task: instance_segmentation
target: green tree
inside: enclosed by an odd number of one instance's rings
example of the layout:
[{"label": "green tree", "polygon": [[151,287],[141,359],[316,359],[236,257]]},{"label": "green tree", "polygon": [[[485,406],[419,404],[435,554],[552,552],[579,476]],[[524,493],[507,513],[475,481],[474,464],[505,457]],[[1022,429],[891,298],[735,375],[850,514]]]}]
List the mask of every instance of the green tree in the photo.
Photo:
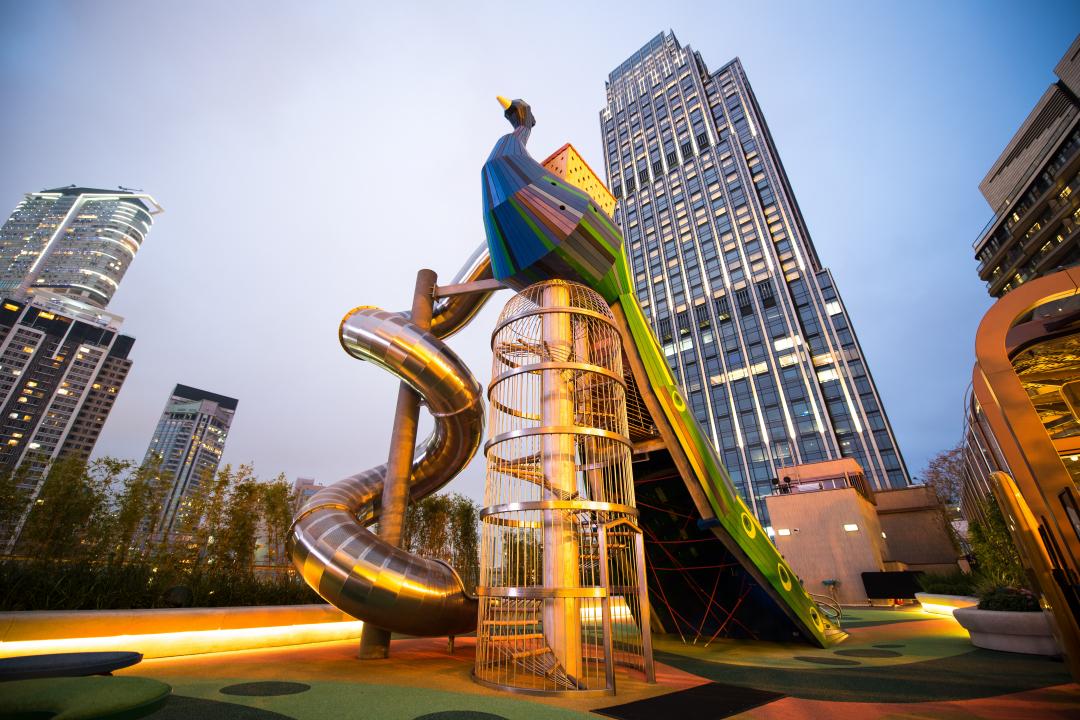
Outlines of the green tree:
[{"label": "green tree", "polygon": [[474,502],[457,493],[450,495],[432,495],[410,504],[407,509],[402,538],[402,547],[413,554],[448,562],[460,575],[467,589],[475,588],[479,578],[479,508]]},{"label": "green tree", "polygon": [[117,464],[117,470],[123,474],[122,486],[115,500],[114,534],[112,562],[122,564],[126,562],[133,556],[140,559],[146,557],[161,520],[166,495],[171,485],[171,476],[162,470],[160,455],[148,459],[140,466],[135,466],[133,462],[106,458],[102,460]]},{"label": "green tree", "polygon": [[77,456],[56,459],[50,466],[19,538],[19,551],[40,559],[51,560],[101,556],[100,550],[109,542],[112,528],[108,504],[108,491],[115,480],[121,463],[99,460],[89,465]]},{"label": "green tree", "polygon": [[173,537],[168,539],[171,555],[192,568],[193,575],[197,575],[207,565],[213,565],[220,556],[219,548],[225,534],[226,508],[231,488],[236,478],[231,465],[226,465],[215,473],[209,470],[202,473],[196,486],[191,489],[184,501],[178,516]]},{"label": "green tree", "polygon": [[942,523],[954,546],[959,549],[962,543],[951,521],[958,517],[958,508],[962,492],[964,473],[964,445],[961,443],[954,447],[941,452],[930,459],[920,479],[922,483],[933,491]]},{"label": "green tree", "polygon": [[29,493],[26,487],[27,465],[15,471],[7,469],[0,471],[0,552],[6,552],[15,532],[27,509],[27,504],[29,500]]},{"label": "green tree", "polygon": [[284,474],[280,474],[275,480],[262,486],[261,495],[261,508],[267,543],[267,562],[271,565],[286,565],[288,561],[285,551],[285,543],[290,530],[296,502],[295,494],[289,485]]},{"label": "green tree", "polygon": [[231,481],[231,488],[224,506],[219,531],[219,539],[215,541],[212,556],[217,563],[219,571],[225,570],[240,575],[249,575],[252,570],[257,542],[257,536],[261,523],[261,505],[262,485],[255,477],[251,466],[241,464]]},{"label": "green tree", "polygon": [[927,486],[933,490],[939,502],[947,508],[956,508],[959,504],[962,492],[964,473],[964,445],[961,443],[954,447],[939,453],[930,459],[920,479]]},{"label": "green tree", "polygon": [[1028,588],[1028,583],[1018,550],[1016,548],[1003,515],[995,499],[992,496],[986,499],[984,506],[984,521],[970,523],[970,543],[976,560],[977,574],[981,577],[980,589],[985,591],[997,587]]},{"label": "green tree", "polygon": [[464,582],[467,589],[472,592],[479,582],[479,505],[458,493],[451,497],[453,501],[451,527],[452,531],[453,559],[452,563]]}]

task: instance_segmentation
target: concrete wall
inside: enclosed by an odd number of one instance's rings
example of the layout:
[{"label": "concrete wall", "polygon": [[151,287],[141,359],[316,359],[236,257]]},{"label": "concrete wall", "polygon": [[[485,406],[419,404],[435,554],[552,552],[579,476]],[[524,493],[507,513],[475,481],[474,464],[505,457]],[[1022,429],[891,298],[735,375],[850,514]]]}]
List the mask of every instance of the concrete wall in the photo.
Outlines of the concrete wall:
[{"label": "concrete wall", "polygon": [[957,561],[959,554],[946,527],[933,491],[926,486],[913,486],[908,488],[876,492],[875,496],[880,525],[886,536],[885,560],[903,562],[911,570],[922,570],[928,572],[948,572],[958,568]]},{"label": "concrete wall", "polygon": [[[882,571],[884,567],[884,543],[874,506],[852,488],[769,496],[766,501],[775,535],[773,540],[809,592],[828,595],[830,590],[821,582],[828,579],[838,579],[837,596],[843,604],[865,604],[867,600],[860,573],[867,571]],[[845,524],[857,525],[856,531],[845,531]],[[791,531],[789,535],[781,534],[783,530]]]}]

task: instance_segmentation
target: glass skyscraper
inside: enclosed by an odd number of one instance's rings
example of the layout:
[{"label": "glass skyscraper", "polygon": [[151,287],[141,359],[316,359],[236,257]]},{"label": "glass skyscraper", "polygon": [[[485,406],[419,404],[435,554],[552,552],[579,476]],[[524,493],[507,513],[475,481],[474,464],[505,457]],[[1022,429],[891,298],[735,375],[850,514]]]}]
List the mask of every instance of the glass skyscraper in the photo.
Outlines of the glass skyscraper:
[{"label": "glass skyscraper", "polygon": [[27,194],[0,229],[0,294],[22,294],[31,289],[41,289],[76,297],[82,301],[101,308],[105,308],[151,227],[153,218],[161,209],[150,195],[136,191],[107,190],[71,186]]},{"label": "glass skyscraper", "polygon": [[163,532],[172,532],[177,519],[189,502],[191,493],[216,473],[222,456],[229,429],[238,405],[236,399],[184,385],[177,384],[168,400],[156,427],[145,457],[145,462],[151,461],[156,457],[160,459],[162,471],[171,475],[172,484],[164,505],[162,521],[159,525]]},{"label": "glass skyscraper", "polygon": [[856,459],[875,489],[901,488],[911,483],[868,366],[830,272],[820,262],[756,98],[737,57],[711,73],[699,54],[679,44],[674,35],[661,33],[613,71],[606,82],[607,106],[600,113],[609,185],[620,204],[616,212],[635,277],[635,290],[698,420],[710,434],[743,498],[767,524],[764,497],[773,493],[784,467],[845,457]]}]

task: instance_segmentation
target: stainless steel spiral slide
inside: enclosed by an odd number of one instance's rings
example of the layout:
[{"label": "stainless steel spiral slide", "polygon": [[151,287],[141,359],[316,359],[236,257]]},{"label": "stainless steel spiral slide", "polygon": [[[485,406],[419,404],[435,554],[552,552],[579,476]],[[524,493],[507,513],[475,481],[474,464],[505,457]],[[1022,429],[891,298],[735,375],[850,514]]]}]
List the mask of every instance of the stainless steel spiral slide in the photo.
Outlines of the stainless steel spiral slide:
[{"label": "stainless steel spiral slide", "polygon": [[[355,617],[395,632],[424,636],[462,634],[476,628],[478,604],[452,568],[444,562],[416,557],[380,539],[366,527],[377,519],[387,465],[383,465],[355,474],[317,493],[301,509],[293,523],[289,539],[290,555],[306,581],[325,599]],[[343,319],[340,330],[341,345],[353,357],[375,363],[414,388],[436,421],[433,432],[416,450],[411,469],[410,497],[415,501],[439,490],[465,467],[480,445],[485,425],[481,386],[459,357],[442,341],[468,323],[490,297],[490,291],[442,298],[434,306],[430,332],[420,329],[406,314],[359,306]],[[491,267],[486,245],[481,245],[451,283],[466,283],[491,278]]]}]

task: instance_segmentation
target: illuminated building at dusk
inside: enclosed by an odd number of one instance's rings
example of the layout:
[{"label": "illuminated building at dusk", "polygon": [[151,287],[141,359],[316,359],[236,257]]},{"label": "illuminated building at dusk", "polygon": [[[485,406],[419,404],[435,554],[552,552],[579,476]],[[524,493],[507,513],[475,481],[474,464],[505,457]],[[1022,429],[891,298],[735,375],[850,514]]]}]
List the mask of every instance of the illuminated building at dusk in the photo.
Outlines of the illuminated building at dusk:
[{"label": "illuminated building at dusk", "polygon": [[5,297],[0,304],[0,466],[8,472],[20,468],[20,484],[28,493],[28,507],[37,498],[48,464],[60,456],[89,457],[132,363],[127,357],[135,340],[118,333],[122,318],[68,297],[39,290],[28,301]]},{"label": "illuminated building at dusk", "polygon": [[171,532],[187,498],[206,479],[216,472],[221,459],[230,426],[238,404],[236,399],[187,386],[178,384],[170,396],[158,422],[146,454],[146,462],[160,456],[162,471],[172,476],[172,485],[165,502],[163,520],[159,526],[166,532]]},{"label": "illuminated building at dusk", "polygon": [[820,261],[761,110],[738,58],[710,72],[700,55],[667,33],[658,35],[608,75],[607,105],[600,114],[609,187],[619,203],[615,218],[623,230],[637,294],[698,421],[707,429],[744,500],[767,523],[764,498],[772,493],[784,467],[846,457],[857,461],[874,489],[901,488],[911,482],[850,318],[830,272]]},{"label": "illuminated building at dusk", "polygon": [[100,308],[106,307],[150,230],[154,216],[162,210],[150,195],[134,191],[96,189],[70,186],[27,194],[0,230],[0,294],[20,294],[30,290],[41,289],[72,296]]}]

